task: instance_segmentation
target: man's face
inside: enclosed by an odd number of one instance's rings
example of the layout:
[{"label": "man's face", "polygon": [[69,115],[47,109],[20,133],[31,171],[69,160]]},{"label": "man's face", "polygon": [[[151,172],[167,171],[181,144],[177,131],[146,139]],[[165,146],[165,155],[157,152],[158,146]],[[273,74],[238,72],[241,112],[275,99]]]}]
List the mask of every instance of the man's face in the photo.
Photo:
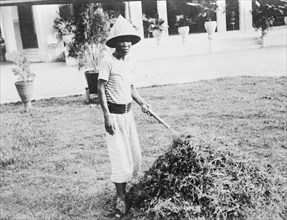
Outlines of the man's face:
[{"label": "man's face", "polygon": [[124,38],[120,38],[116,45],[116,51],[119,53],[123,55],[127,55],[129,51],[132,44],[130,39],[126,37]]}]

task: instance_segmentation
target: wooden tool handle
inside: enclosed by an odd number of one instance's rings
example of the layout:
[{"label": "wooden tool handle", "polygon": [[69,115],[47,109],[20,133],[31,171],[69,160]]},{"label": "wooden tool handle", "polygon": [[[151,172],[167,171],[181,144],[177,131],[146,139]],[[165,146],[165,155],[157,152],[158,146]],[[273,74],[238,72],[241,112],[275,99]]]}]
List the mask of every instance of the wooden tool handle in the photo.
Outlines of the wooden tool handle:
[{"label": "wooden tool handle", "polygon": [[155,113],[151,110],[149,110],[149,113],[157,120],[172,132],[173,136],[173,140],[177,142],[179,141],[179,133],[172,129],[169,124],[168,124],[161,118]]},{"label": "wooden tool handle", "polygon": [[168,124],[154,112],[151,110],[149,110],[149,113],[157,120],[167,128],[171,130],[173,130],[170,126],[169,124]]}]

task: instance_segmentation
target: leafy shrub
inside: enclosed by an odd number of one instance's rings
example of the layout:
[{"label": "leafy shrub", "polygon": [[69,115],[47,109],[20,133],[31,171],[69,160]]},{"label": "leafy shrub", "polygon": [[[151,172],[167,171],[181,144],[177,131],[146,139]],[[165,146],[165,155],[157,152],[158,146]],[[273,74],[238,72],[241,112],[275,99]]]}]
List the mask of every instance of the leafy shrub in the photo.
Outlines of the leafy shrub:
[{"label": "leafy shrub", "polygon": [[18,79],[17,81],[21,81],[25,82],[25,83],[33,80],[35,76],[36,75],[32,72],[30,68],[30,64],[25,56],[21,54],[15,55],[14,66],[12,69],[12,71],[14,74]]},{"label": "leafy shrub", "polygon": [[191,14],[195,14],[197,16],[202,18],[206,21],[216,20],[216,12],[218,7],[217,0],[202,0],[198,2],[200,3],[194,3],[186,2],[187,6],[191,6],[191,10],[189,9],[191,13]]},{"label": "leafy shrub", "polygon": [[276,23],[276,14],[278,13],[282,15],[283,15],[283,12],[279,8],[272,4],[260,4],[259,1],[255,1],[255,8],[252,12],[253,20],[253,26],[256,30],[260,30],[263,32],[262,33],[271,29]]},{"label": "leafy shrub", "polygon": [[59,40],[62,40],[64,35],[74,35],[74,34],[76,31],[76,27],[74,18],[68,18],[68,20],[64,20],[63,18],[59,17],[58,17],[54,19],[54,23],[53,27],[57,30],[57,34],[56,35]]},{"label": "leafy shrub", "polygon": [[287,16],[287,0],[280,0],[280,4],[281,3],[278,7],[281,11],[284,16]]},{"label": "leafy shrub", "polygon": [[134,210],[135,216],[143,216],[149,219],[256,219],[284,219],[284,212],[286,218],[286,202],[284,205],[284,196],[286,199],[286,185],[284,190],[283,180],[275,176],[270,165],[265,169],[254,166],[241,158],[236,158],[235,155],[229,152],[219,150],[212,145],[208,144],[196,139],[189,135],[185,135],[178,141],[173,144],[172,148],[156,160],[152,167],[148,170],[140,181],[131,188],[130,192],[130,196],[133,200],[132,206]]},{"label": "leafy shrub", "polygon": [[116,13],[112,11],[104,11],[101,7],[99,3],[91,3],[89,4],[83,4],[82,7],[80,17],[77,22],[77,26],[74,40],[70,46],[69,56],[74,57],[78,60],[78,65],[79,69],[84,68],[91,70],[97,71],[99,63],[102,58],[104,53],[108,50],[105,45],[110,29],[115,21],[117,17]]},{"label": "leafy shrub", "polygon": [[176,23],[175,25],[178,27],[190,26],[192,23],[193,22],[189,19],[185,17],[183,17],[179,18],[179,19]]},{"label": "leafy shrub", "polygon": [[168,26],[165,24],[165,20],[161,18],[159,18],[159,15],[155,15],[157,16],[154,18],[148,16],[144,14],[143,17],[143,21],[145,24],[146,27],[147,25],[147,30],[148,32],[152,32],[154,30],[164,31],[167,30]]}]

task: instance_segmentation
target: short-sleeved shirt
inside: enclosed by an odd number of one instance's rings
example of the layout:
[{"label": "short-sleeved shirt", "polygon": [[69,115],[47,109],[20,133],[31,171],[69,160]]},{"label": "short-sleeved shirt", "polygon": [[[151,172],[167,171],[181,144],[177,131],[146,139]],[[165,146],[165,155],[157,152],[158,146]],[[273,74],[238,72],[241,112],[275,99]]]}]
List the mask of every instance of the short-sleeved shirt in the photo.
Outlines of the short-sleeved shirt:
[{"label": "short-sleeved shirt", "polygon": [[118,59],[111,54],[107,54],[102,60],[99,69],[99,75],[98,79],[101,79],[107,81],[106,87],[105,91],[108,102],[119,104],[126,104],[132,101],[131,91],[131,87],[134,83],[135,65],[135,61],[131,57],[127,57],[123,60]]}]

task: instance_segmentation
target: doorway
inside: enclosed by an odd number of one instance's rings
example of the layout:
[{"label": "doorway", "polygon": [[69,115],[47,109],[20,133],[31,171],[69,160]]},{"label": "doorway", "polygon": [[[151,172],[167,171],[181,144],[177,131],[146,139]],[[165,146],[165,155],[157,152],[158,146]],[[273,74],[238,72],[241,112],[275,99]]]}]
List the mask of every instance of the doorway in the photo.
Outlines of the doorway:
[{"label": "doorway", "polygon": [[238,0],[226,0],[226,27],[227,31],[239,30],[239,4]]},{"label": "doorway", "polygon": [[23,49],[38,48],[38,44],[37,37],[35,30],[32,6],[30,5],[23,5],[25,4],[18,6],[18,12],[20,29],[21,37],[22,41]]}]

